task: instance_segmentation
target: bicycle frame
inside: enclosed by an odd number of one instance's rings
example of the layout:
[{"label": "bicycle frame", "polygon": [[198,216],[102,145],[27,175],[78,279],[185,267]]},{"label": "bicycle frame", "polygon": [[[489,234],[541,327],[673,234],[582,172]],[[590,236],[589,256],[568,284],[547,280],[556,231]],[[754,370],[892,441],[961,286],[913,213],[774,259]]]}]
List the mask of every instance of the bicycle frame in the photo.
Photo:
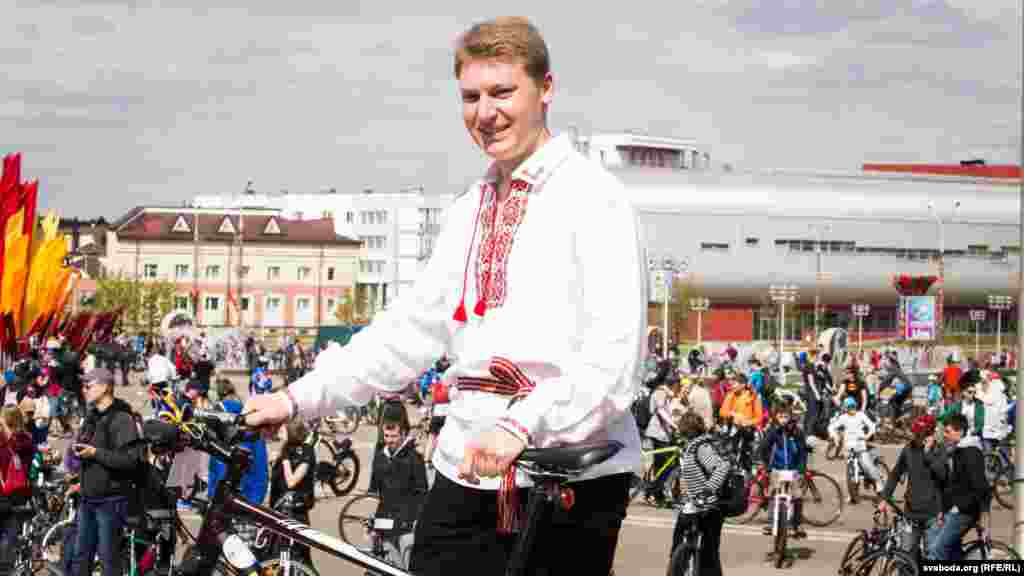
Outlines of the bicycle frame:
[{"label": "bicycle frame", "polygon": [[789,491],[790,482],[781,482],[773,497],[774,513],[773,512],[772,534],[773,538],[777,534],[779,527],[779,512],[781,507],[785,505],[786,513],[786,520],[790,521],[792,514],[792,497]]},{"label": "bicycle frame", "polygon": [[181,572],[189,576],[206,576],[212,574],[223,548],[242,545],[243,550],[224,550],[229,563],[235,570],[242,571],[254,568],[255,559],[246,545],[236,536],[234,542],[227,542],[234,535],[230,527],[232,519],[240,519],[265,528],[279,536],[341,558],[359,566],[387,576],[413,576],[408,572],[398,569],[374,556],[336,538],[318,531],[309,526],[263,506],[249,503],[236,492],[242,475],[249,464],[249,452],[243,448],[227,449],[214,442],[208,442],[209,451],[227,464],[228,474],[219,485],[206,513],[197,538],[199,557],[194,564],[181,563]]},{"label": "bicycle frame", "polygon": [[672,452],[671,454],[653,476],[654,480],[659,478],[674,465],[679,461],[679,448],[675,446],[671,446],[669,447],[656,449],[651,451],[645,452],[645,456],[649,455],[652,456]]}]

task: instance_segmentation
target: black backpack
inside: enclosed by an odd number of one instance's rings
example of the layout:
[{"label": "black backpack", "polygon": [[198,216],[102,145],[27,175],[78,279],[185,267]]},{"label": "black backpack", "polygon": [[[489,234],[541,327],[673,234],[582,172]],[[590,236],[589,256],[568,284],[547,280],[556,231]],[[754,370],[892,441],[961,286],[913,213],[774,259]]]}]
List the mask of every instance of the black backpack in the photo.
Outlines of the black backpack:
[{"label": "black backpack", "polygon": [[[729,470],[724,482],[716,495],[718,499],[718,508],[726,518],[742,515],[746,512],[748,505],[747,489],[746,480],[743,474],[732,460],[718,455],[729,463]],[[698,455],[697,451],[701,445],[710,444],[717,455],[719,451],[710,437],[692,444],[693,457],[707,480],[711,478],[711,473],[705,468]]]},{"label": "black backpack", "polygon": [[653,393],[641,392],[631,405],[631,411],[636,421],[641,437],[649,424],[653,415],[650,404]]}]

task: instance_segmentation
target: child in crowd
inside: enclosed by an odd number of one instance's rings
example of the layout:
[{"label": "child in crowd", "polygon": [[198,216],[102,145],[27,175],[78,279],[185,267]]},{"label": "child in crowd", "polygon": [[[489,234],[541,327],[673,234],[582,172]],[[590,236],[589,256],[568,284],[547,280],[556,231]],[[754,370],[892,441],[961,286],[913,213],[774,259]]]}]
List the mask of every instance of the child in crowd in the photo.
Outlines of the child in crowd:
[{"label": "child in crowd", "polygon": [[[777,470],[789,470],[801,473],[805,470],[808,454],[805,434],[799,427],[796,420],[792,415],[792,409],[790,405],[784,405],[777,409],[775,420],[775,425],[769,428],[760,447],[760,458],[767,468],[769,472]],[[799,497],[793,496],[793,511],[794,515],[792,519],[794,537],[803,539],[806,535],[801,526],[802,512],[802,503]],[[764,527],[764,534],[771,534],[773,523]]]},{"label": "child in crowd", "polygon": [[[880,472],[875,463],[878,459],[878,455],[875,449],[868,450],[866,442],[876,431],[876,426],[864,412],[858,410],[857,401],[852,397],[846,397],[843,403],[844,412],[834,419],[828,427],[829,436],[837,443],[841,442],[846,450],[854,450],[858,457],[866,479],[875,486],[876,491],[881,491],[884,487],[880,485]],[[851,498],[850,503],[856,504],[855,500]],[[842,439],[838,438],[841,431],[843,435]]]}]

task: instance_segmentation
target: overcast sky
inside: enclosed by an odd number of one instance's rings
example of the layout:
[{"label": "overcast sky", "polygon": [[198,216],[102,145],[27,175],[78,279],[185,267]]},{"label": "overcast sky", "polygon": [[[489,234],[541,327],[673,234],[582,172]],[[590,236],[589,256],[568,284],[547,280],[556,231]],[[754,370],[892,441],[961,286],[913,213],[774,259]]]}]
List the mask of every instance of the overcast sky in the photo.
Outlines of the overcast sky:
[{"label": "overcast sky", "polygon": [[[460,189],[486,165],[464,131],[452,65],[452,47],[457,34],[477,21],[497,15],[479,2],[240,1],[236,2],[0,1],[0,153],[24,152],[23,174],[41,181],[41,204],[68,216],[117,218],[133,205],[178,204],[199,194],[229,194],[241,191],[251,178],[257,191],[425,187],[432,192]],[[548,0],[504,3],[501,13],[530,16],[548,40],[557,85],[550,120],[556,133],[575,123],[583,132],[640,129],[658,135],[694,137],[709,148],[714,161],[749,167],[856,169],[865,161],[950,162],[981,157],[992,163],[1017,163],[1020,122],[1020,17],[1016,0],[703,0],[668,2],[554,2]]]}]

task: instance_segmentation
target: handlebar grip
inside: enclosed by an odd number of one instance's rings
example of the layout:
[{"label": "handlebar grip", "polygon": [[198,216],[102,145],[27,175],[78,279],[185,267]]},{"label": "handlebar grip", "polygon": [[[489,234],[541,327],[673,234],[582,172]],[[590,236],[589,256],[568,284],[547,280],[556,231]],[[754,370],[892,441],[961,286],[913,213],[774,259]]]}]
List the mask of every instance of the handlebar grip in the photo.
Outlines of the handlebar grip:
[{"label": "handlebar grip", "polygon": [[230,425],[235,425],[241,423],[241,415],[230,412],[213,410],[194,409],[193,412],[193,417],[202,420],[215,421]]}]

